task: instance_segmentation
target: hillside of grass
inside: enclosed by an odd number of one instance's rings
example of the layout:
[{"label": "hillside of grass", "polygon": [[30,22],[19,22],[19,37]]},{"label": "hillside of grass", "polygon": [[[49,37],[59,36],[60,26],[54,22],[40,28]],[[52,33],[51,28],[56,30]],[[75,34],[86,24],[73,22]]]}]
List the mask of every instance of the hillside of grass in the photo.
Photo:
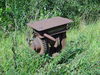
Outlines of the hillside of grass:
[{"label": "hillside of grass", "polygon": [[27,30],[23,28],[20,32],[20,30],[18,30],[14,32],[11,31],[7,33],[2,31],[0,31],[0,75],[100,75],[100,22],[95,22],[97,23],[87,25],[85,24],[80,24],[79,28],[78,29],[72,28],[74,29],[69,29],[67,32],[67,40],[66,38],[67,43],[66,48],[62,50],[62,51],[58,57],[54,57],[54,58],[47,55],[41,56],[39,55],[34,51],[30,49],[26,41],[26,34]]},{"label": "hillside of grass", "polygon": [[[0,0],[0,75],[100,75],[100,24],[99,20],[100,16],[100,0],[52,0]],[[37,54],[34,50],[30,49],[26,41],[27,34],[28,28],[26,25],[29,21],[33,21],[45,19],[50,18],[55,16],[61,16],[67,18],[72,19],[74,22],[71,27],[67,32],[67,40],[66,38],[67,43],[66,48],[62,50],[58,57],[51,57],[47,55],[41,56]]]}]

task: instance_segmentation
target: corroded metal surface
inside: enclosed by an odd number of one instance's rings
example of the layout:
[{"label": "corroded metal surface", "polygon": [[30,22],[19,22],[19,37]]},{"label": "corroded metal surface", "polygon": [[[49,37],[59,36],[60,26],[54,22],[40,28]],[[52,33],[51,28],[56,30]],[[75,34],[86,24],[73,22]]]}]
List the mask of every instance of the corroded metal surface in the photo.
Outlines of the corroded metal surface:
[{"label": "corroded metal surface", "polygon": [[41,40],[39,37],[35,37],[33,41],[31,42],[30,47],[41,55],[45,54],[45,52],[47,49],[46,41],[45,40]]},{"label": "corroded metal surface", "polygon": [[33,22],[28,23],[27,25],[38,31],[40,31],[52,28],[63,25],[73,22],[72,20],[65,18],[59,17],[56,17],[52,18],[39,21]]},{"label": "corroded metal surface", "polygon": [[45,54],[47,52],[51,52],[48,54],[54,54],[52,53],[60,52],[62,48],[63,49],[66,45],[66,29],[67,31],[66,25],[67,25],[72,22],[74,21],[71,20],[66,18],[58,17],[53,17],[55,18],[46,19],[41,21],[33,22],[28,23],[28,26],[32,27],[33,31],[34,29],[34,34],[33,39],[30,45],[33,50],[37,50],[35,51],[38,52],[40,54]]}]

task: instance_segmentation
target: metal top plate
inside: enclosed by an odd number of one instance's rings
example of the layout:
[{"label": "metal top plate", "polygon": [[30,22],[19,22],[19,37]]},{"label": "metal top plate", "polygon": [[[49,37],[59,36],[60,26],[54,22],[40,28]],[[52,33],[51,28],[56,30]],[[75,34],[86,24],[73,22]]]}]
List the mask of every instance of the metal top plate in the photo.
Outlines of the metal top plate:
[{"label": "metal top plate", "polygon": [[39,21],[33,22],[28,23],[27,25],[38,31],[42,31],[48,29],[55,27],[61,26],[62,25],[67,24],[74,21],[71,20],[66,18],[58,17],[54,17],[52,18]]}]

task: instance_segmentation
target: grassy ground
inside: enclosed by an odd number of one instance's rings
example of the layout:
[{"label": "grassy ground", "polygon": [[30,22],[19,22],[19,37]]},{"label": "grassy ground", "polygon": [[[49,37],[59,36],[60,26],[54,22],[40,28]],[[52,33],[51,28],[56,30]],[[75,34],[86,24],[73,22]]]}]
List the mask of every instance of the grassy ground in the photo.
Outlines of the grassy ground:
[{"label": "grassy ground", "polygon": [[54,58],[50,57],[47,55],[40,57],[42,56],[40,56],[29,48],[27,43],[26,40],[26,32],[25,30],[13,32],[9,32],[9,35],[3,32],[0,32],[0,75],[100,75],[100,22],[97,22],[97,23],[89,25],[81,24],[79,29],[70,29],[67,33],[67,43],[66,47],[59,56]]}]

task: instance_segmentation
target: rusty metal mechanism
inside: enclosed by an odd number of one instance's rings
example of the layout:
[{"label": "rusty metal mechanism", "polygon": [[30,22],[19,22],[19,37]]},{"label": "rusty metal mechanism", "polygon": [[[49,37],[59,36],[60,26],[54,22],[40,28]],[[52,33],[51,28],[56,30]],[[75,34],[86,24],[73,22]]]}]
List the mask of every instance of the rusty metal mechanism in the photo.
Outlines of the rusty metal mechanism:
[{"label": "rusty metal mechanism", "polygon": [[30,26],[33,30],[33,35],[32,33],[33,37],[30,39],[29,40],[29,44],[31,48],[37,52],[42,55],[46,53],[52,54],[58,52],[60,52],[62,48],[64,48],[66,45],[66,31],[68,28],[69,23],[73,22],[72,20],[65,18],[59,17],[55,17],[53,18],[47,19],[40,21],[35,22],[31,22],[26,25]]}]

